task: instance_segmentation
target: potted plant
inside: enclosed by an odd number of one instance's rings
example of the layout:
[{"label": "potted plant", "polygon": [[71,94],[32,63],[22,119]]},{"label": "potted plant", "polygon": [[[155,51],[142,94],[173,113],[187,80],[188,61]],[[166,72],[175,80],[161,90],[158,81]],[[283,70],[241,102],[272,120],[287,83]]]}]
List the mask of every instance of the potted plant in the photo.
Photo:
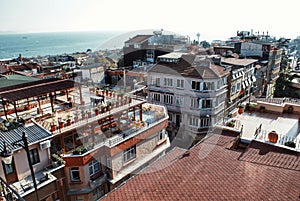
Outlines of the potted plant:
[{"label": "potted plant", "polygon": [[239,105],[238,108],[238,114],[242,114],[244,111],[244,106],[243,105]]},{"label": "potted plant", "polygon": [[268,133],[268,138],[269,142],[276,143],[278,139],[278,133],[277,135],[276,131],[272,131]]},{"label": "potted plant", "polygon": [[228,122],[227,122],[226,126],[230,127],[234,127],[235,125],[236,124],[232,121]]},{"label": "potted plant", "polygon": [[82,150],[81,147],[76,147],[78,148],[74,149],[72,153],[74,154],[72,155],[81,155]]},{"label": "potted plant", "polygon": [[29,104],[25,106],[26,111],[27,110],[30,110],[31,109],[31,105]]},{"label": "potted plant", "polygon": [[106,106],[108,112],[109,110],[110,112],[110,108],[112,104],[109,100],[107,103],[107,108]]},{"label": "potted plant", "polygon": [[58,120],[59,124],[59,128],[63,128],[64,126],[64,122],[63,122],[61,117],[59,117]]},{"label": "potted plant", "polygon": [[87,112],[88,118],[91,118],[92,117],[92,113],[91,110],[88,110]]},{"label": "potted plant", "polygon": [[246,108],[248,111],[253,111],[255,106],[253,103],[247,103]]},{"label": "potted plant", "polygon": [[83,121],[86,117],[86,115],[85,111],[81,111],[82,119]]},{"label": "potted plant", "polygon": [[67,117],[67,121],[66,119],[67,125],[68,126],[70,126],[72,123],[71,118],[72,116],[68,114]]},{"label": "potted plant", "polygon": [[295,148],[296,146],[295,142],[291,141],[288,141],[284,143],[284,145],[292,148]]},{"label": "potted plant", "polygon": [[57,128],[58,127],[54,124],[51,124],[51,132],[55,132]]},{"label": "potted plant", "polygon": [[54,165],[55,168],[57,165],[57,164],[61,165],[65,164],[65,162],[60,156],[56,154],[52,154],[51,159],[52,163],[52,167]]},{"label": "potted plant", "polygon": [[75,115],[74,117],[74,121],[76,124],[79,120],[79,116],[78,118],[79,114],[77,111],[74,115]]},{"label": "potted plant", "polygon": [[260,106],[259,112],[260,111],[261,113],[265,112],[265,106]]},{"label": "potted plant", "polygon": [[97,108],[95,108],[95,115],[96,117],[99,113],[99,109]]},{"label": "potted plant", "polygon": [[101,107],[101,111],[103,114],[106,110],[106,106],[102,105]]}]

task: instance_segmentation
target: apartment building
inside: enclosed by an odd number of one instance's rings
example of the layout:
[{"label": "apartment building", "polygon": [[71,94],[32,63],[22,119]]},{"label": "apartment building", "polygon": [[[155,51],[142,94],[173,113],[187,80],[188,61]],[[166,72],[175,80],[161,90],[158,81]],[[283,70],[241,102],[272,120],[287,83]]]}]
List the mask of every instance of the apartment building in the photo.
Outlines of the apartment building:
[{"label": "apartment building", "polygon": [[259,67],[256,78],[263,84],[258,86],[262,96],[268,97],[272,97],[274,90],[274,86],[279,75],[281,59],[282,49],[278,48],[276,43],[265,40],[254,40],[250,42],[241,42],[235,43],[235,47],[234,51],[239,54],[245,57],[250,58],[258,59],[262,68]]},{"label": "apartment building", "polygon": [[222,121],[227,93],[227,89],[228,85],[227,80],[229,73],[226,68],[215,64],[209,59],[207,58],[186,53],[173,52],[158,57],[158,63],[148,70],[148,101],[154,103],[164,105],[168,108],[169,120],[169,134],[171,138],[175,137],[180,130],[180,137],[194,137],[198,134],[204,134],[210,128],[218,122]]},{"label": "apartment building", "polygon": [[189,43],[189,38],[185,36],[178,35],[172,34],[163,34],[163,31],[153,31],[153,34],[145,35],[137,35],[124,42],[123,53],[124,53],[123,58],[121,66],[131,66],[134,68],[140,67],[155,63],[158,56],[174,51],[179,50],[186,49],[186,47]]},{"label": "apartment building", "polygon": [[[226,65],[230,70],[228,93],[229,102],[230,102],[229,106],[238,104],[241,100],[245,98],[250,96],[251,93],[255,91],[256,84],[256,80],[254,72],[257,60],[255,59],[250,59],[242,58],[244,59],[234,58],[230,58],[222,57],[221,59],[221,63],[222,65]],[[230,108],[229,112],[230,111],[235,108]]]}]

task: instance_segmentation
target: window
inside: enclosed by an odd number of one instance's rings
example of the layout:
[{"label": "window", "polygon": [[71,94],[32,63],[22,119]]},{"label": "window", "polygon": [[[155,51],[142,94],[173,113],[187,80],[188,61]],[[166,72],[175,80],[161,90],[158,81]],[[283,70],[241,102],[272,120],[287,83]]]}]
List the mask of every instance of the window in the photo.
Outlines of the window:
[{"label": "window", "polygon": [[14,173],[14,163],[13,160],[11,164],[5,164],[2,160],[2,165],[5,173],[6,175]]},{"label": "window", "polygon": [[107,156],[106,157],[106,167],[111,168],[111,157]]},{"label": "window", "polygon": [[192,81],[192,88],[193,90],[197,90],[200,91],[200,87],[201,83],[196,81]]},{"label": "window", "polygon": [[214,90],[214,83],[212,82],[204,82],[203,85],[203,90]]},{"label": "window", "polygon": [[40,161],[38,153],[38,149],[36,148],[33,149],[29,151],[30,155],[30,158],[32,165],[39,163]]},{"label": "window", "polygon": [[200,121],[200,126],[203,128],[211,126],[211,118],[201,118]]},{"label": "window", "polygon": [[74,167],[70,168],[70,171],[71,181],[81,181],[80,176],[80,174],[79,167]]},{"label": "window", "polygon": [[97,160],[95,160],[89,163],[89,173],[91,177],[93,175],[100,171],[100,162]]},{"label": "window", "polygon": [[160,86],[160,78],[158,77],[155,78],[155,77],[151,79],[151,84],[156,86]]},{"label": "window", "polygon": [[158,137],[158,141],[165,139],[165,133],[162,129],[160,132],[159,130]]},{"label": "window", "polygon": [[190,126],[198,127],[199,123],[198,124],[199,119],[193,116],[190,117],[190,123],[189,121]]},{"label": "window", "polygon": [[241,83],[237,83],[237,91],[240,91],[241,87]]},{"label": "window", "polygon": [[217,89],[220,89],[223,85],[223,81],[222,80],[218,80],[217,85]]},{"label": "window", "polygon": [[173,118],[171,117],[173,117],[171,113],[168,113],[170,123],[171,121],[172,123]]},{"label": "window", "polygon": [[124,159],[124,163],[125,162],[129,161],[135,158],[136,156],[136,147],[134,144],[134,146],[129,148],[123,152]]},{"label": "window", "polygon": [[104,194],[104,191],[103,186],[101,186],[97,188],[93,191],[93,199],[96,200],[100,199]]},{"label": "window", "polygon": [[211,108],[212,108],[212,100],[210,99],[203,99],[202,102],[202,109]]},{"label": "window", "polygon": [[176,105],[183,105],[184,97],[184,96],[177,95],[175,98],[176,101]]},{"label": "window", "polygon": [[177,83],[176,87],[179,88],[184,88],[184,80],[177,79]]},{"label": "window", "polygon": [[197,108],[198,110],[199,106],[199,98],[193,97],[191,97],[191,108]]},{"label": "window", "polygon": [[236,87],[237,86],[233,85],[231,91],[233,93],[237,92],[236,91]]},{"label": "window", "polygon": [[171,95],[165,94],[164,97],[164,103],[167,104],[173,104],[173,95]]},{"label": "window", "polygon": [[172,87],[173,86],[173,82],[172,78],[164,78],[164,85],[167,87]]},{"label": "window", "polygon": [[160,102],[160,96],[162,96],[158,93],[153,93],[153,100],[157,102]]},{"label": "window", "polygon": [[76,196],[76,197],[75,201],[84,201],[84,197],[82,196]]}]

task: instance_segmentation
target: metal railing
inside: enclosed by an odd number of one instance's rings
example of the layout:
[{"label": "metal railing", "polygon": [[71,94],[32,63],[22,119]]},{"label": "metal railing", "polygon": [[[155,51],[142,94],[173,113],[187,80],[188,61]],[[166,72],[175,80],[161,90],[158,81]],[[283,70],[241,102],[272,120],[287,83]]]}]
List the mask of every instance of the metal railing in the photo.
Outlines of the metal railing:
[{"label": "metal railing", "polygon": [[[278,145],[285,145],[286,142],[294,142],[295,144],[295,148],[296,150],[300,150],[300,139],[296,137],[293,137],[284,135],[276,134],[278,135],[278,139],[276,143],[273,144]],[[254,135],[254,139],[265,142],[269,142],[268,135],[269,131],[265,130],[261,130],[260,128],[257,128],[255,133]]]},{"label": "metal railing", "polygon": [[0,186],[1,190],[0,194],[0,198],[2,197],[3,199],[3,197],[8,201],[25,201],[25,199],[24,199],[19,195],[17,191],[13,189],[10,185],[5,182],[1,176],[0,178]]}]

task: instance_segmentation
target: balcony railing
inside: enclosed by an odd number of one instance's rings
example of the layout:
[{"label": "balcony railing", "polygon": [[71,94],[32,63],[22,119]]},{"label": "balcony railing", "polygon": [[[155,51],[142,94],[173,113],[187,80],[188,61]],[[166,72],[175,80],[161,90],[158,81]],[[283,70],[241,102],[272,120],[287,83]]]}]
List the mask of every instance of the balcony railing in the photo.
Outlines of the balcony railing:
[{"label": "balcony railing", "polygon": [[[64,155],[69,157],[81,155],[82,156],[89,153],[98,148],[105,145],[105,146],[112,147],[119,143],[139,134],[149,129],[150,128],[160,124],[164,121],[168,119],[168,116],[167,111],[165,106],[155,106],[155,109],[147,112],[143,112],[143,123],[135,122],[135,121],[131,123],[133,126],[119,133],[114,135],[111,137],[105,138],[100,142],[96,144],[91,147],[84,147],[87,149],[83,152],[82,152],[74,154],[74,152],[73,151],[79,148],[85,148],[83,147],[79,147],[75,149],[70,151],[67,155]],[[139,119],[139,115],[137,111],[134,118]]]},{"label": "balcony railing", "polygon": [[25,201],[25,199],[24,199],[20,196],[16,190],[15,190],[0,177],[0,186],[1,190],[0,195],[0,201],[2,197],[3,198],[4,198],[9,201]]},{"label": "balcony railing", "polygon": [[[294,142],[295,144],[295,150],[300,151],[300,139],[296,137],[293,137],[284,135],[276,134],[278,135],[278,139],[276,143],[273,143],[274,145],[281,146],[289,147],[284,144],[287,142]],[[269,131],[263,130],[261,130],[257,129],[255,135],[254,139],[257,140],[264,142],[265,142],[272,143],[270,142],[269,142],[268,135]]]}]

